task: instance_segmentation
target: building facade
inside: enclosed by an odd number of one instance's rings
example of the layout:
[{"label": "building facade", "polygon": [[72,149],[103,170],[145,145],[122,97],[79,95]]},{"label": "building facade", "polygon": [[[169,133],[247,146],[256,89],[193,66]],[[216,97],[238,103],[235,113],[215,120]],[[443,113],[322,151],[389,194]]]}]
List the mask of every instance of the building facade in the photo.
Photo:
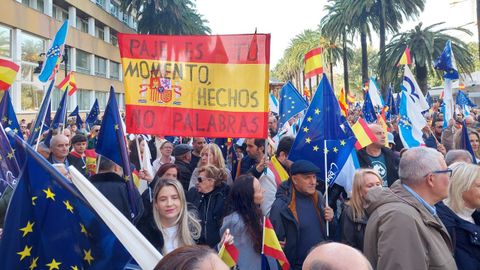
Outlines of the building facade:
[{"label": "building facade", "polygon": [[[49,47],[57,31],[65,20],[69,21],[69,27],[66,41],[68,58],[67,65],[67,71],[74,71],[78,90],[68,101],[68,107],[70,112],[78,105],[81,112],[87,112],[97,97],[101,110],[105,109],[110,85],[114,86],[119,107],[124,108],[122,73],[117,37],[117,33],[135,33],[137,26],[135,13],[126,14],[120,10],[120,2],[116,0],[2,0],[0,11],[0,57],[13,61],[21,67],[15,81],[10,90],[15,109],[20,118],[33,119],[38,111],[48,84],[44,85],[38,81],[38,76],[35,72],[35,68],[39,66],[38,61],[43,60],[40,54],[45,52]],[[52,96],[52,110],[56,111],[62,94],[61,90],[54,90]],[[56,78],[56,86],[64,77],[66,64],[62,63]]]}]

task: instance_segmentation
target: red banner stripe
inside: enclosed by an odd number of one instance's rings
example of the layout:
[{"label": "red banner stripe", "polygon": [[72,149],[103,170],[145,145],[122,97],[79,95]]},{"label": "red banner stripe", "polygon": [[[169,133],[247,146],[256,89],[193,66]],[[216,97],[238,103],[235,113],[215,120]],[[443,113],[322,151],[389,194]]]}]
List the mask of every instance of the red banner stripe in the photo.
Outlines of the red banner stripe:
[{"label": "red banner stripe", "polygon": [[1,80],[0,81],[0,90],[7,90],[9,89],[11,85]]},{"label": "red banner stripe", "polygon": [[285,264],[289,264],[287,259],[283,251],[272,248],[268,246],[264,246],[264,254],[271,257],[275,258],[275,259],[285,263]]},{"label": "red banner stripe", "polygon": [[242,64],[269,64],[270,60],[270,34],[254,34],[210,36],[203,35],[193,36],[168,36],[125,34],[119,33],[118,35],[120,54],[122,58],[144,59],[151,59],[165,61],[182,62],[205,63]]},{"label": "red banner stripe", "polygon": [[18,72],[19,68],[19,67],[20,66],[15,63],[14,62],[2,59],[0,59],[0,66],[1,66],[14,70],[16,72]]},{"label": "red banner stripe", "polygon": [[315,49],[314,49],[310,51],[306,54],[305,55],[305,61],[309,58],[313,57],[314,56],[322,53],[322,48],[317,48]]},{"label": "red banner stripe", "polygon": [[[183,136],[190,137],[194,136],[203,137],[211,137],[214,133],[216,137],[225,138],[230,137],[247,138],[266,138],[267,136],[267,129],[263,130],[262,127],[267,126],[267,120],[268,112],[223,112],[207,110],[165,107],[155,106],[146,106],[130,105],[126,104],[126,119],[127,133],[131,133],[135,134],[139,133],[168,136]],[[253,137],[252,134],[257,136]]]},{"label": "red banner stripe", "polygon": [[315,69],[305,74],[305,79],[307,79],[316,75],[322,74],[323,72],[323,67],[321,67],[316,69]]}]

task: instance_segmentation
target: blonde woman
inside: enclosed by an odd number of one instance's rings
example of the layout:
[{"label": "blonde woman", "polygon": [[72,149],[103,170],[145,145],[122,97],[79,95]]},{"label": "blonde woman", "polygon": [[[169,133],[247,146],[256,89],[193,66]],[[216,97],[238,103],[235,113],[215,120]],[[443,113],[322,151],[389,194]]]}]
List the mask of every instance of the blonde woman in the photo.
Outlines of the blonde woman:
[{"label": "blonde woman", "polygon": [[459,270],[466,269],[480,269],[480,218],[476,209],[480,209],[480,166],[468,163],[455,163],[450,166],[451,174],[448,192],[448,198],[436,205],[437,213],[450,234],[454,247],[454,257]]},{"label": "blonde woman", "polygon": [[374,187],[381,186],[382,179],[376,171],[372,169],[358,169],[354,175],[351,199],[345,203],[341,216],[340,222],[342,230],[342,242],[361,251],[363,250],[363,242],[365,230],[368,219],[364,206],[365,206],[365,197],[368,191],[369,190]]},{"label": "blonde woman", "polygon": [[[468,128],[467,130],[470,143],[472,147],[472,149],[478,162],[480,162],[480,134],[476,131],[473,129]],[[460,130],[455,133],[454,141],[455,143],[455,149],[464,149],[461,138],[462,138],[462,130]]]},{"label": "blonde woman", "polygon": [[193,214],[187,210],[187,204],[182,185],[178,180],[165,179],[161,178],[157,182],[154,189],[154,200],[152,204],[153,210],[153,220],[138,228],[150,242],[164,255],[179,247],[195,244],[201,233],[201,226]]},{"label": "blonde woman", "polygon": [[205,145],[200,153],[200,160],[197,167],[193,172],[190,181],[189,185],[189,189],[196,186],[198,180],[199,172],[199,168],[204,167],[202,166],[210,165],[214,166],[218,169],[222,170],[226,173],[227,177],[226,184],[231,186],[233,182],[230,169],[226,168],[225,161],[223,157],[222,153],[218,145],[213,143]]}]

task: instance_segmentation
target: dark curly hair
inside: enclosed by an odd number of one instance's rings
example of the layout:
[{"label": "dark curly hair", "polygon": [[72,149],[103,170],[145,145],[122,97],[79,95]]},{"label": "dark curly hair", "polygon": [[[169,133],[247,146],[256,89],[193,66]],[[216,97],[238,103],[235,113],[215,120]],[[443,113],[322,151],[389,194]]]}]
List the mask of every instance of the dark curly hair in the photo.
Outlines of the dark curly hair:
[{"label": "dark curly hair", "polygon": [[225,216],[229,215],[236,212],[240,215],[246,225],[248,234],[252,240],[254,249],[260,253],[261,252],[262,238],[262,228],[263,216],[260,207],[254,203],[254,191],[253,184],[255,177],[251,175],[240,175],[234,182],[232,186],[226,202],[225,212]]}]

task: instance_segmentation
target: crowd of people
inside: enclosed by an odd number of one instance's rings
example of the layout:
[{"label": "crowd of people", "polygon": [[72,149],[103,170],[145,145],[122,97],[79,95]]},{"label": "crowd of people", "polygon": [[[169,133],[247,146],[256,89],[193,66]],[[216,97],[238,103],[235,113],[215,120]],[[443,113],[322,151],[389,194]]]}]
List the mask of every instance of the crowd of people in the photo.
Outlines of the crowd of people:
[{"label": "crowd of people", "polygon": [[[426,115],[429,125],[423,129],[425,146],[405,149],[399,136],[397,119],[388,120],[389,132],[376,122],[368,125],[377,140],[356,152],[360,167],[352,180],[352,191],[348,193],[341,187],[335,184],[329,188],[329,201],[325,200],[323,179],[316,165],[305,159],[291,161],[287,158],[295,139],[287,134],[279,138],[278,118],[274,113],[269,116],[269,139],[249,139],[227,142],[198,137],[192,138],[167,138],[159,136],[127,136],[130,162],[136,176],[137,208],[143,209],[142,214],[132,221],[149,242],[165,256],[155,269],[228,269],[215,253],[225,242],[233,243],[239,252],[238,269],[260,269],[262,264],[262,235],[264,216],[269,218],[292,269],[480,269],[480,167],[473,162],[480,157],[479,115],[475,109],[466,118],[459,114],[444,127],[443,114],[435,111]],[[73,166],[92,182],[94,186],[129,219],[132,207],[123,176],[123,168],[94,152],[101,123],[97,122],[87,131],[72,124],[46,142],[39,143],[38,151],[68,178],[68,165]],[[475,157],[462,148],[460,140],[464,119]],[[7,206],[13,190],[9,188],[0,200],[0,227],[2,227]],[[359,110],[352,109],[347,119],[353,124],[361,114]],[[267,258],[270,269],[280,269],[277,261]],[[21,121],[22,135],[29,136],[27,124]]]}]

